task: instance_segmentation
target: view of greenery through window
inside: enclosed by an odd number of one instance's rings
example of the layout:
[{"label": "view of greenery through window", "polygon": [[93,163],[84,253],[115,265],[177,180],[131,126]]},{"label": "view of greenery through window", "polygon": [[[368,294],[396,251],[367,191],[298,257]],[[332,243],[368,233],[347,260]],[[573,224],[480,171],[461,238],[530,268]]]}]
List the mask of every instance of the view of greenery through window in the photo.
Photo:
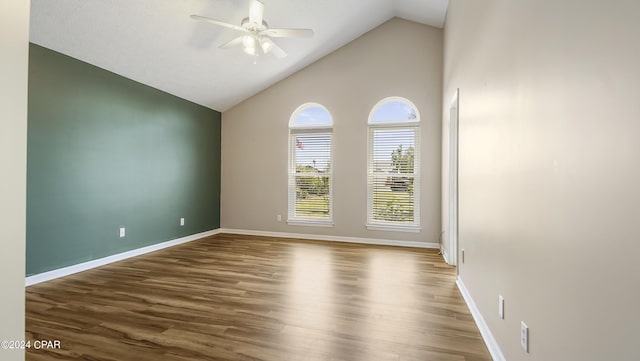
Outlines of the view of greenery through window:
[{"label": "view of greenery through window", "polygon": [[301,217],[327,217],[329,214],[329,175],[329,164],[324,172],[310,165],[302,166],[298,165],[295,178],[296,186],[296,216]]},{"label": "view of greenery through window", "polygon": [[292,216],[297,219],[331,220],[331,133],[315,130],[293,135],[292,148],[294,158],[293,171],[290,175],[290,187],[295,185],[295,189],[291,189],[295,202]]},{"label": "view of greenery through window", "polygon": [[[414,202],[413,198],[414,180],[414,148],[410,146],[404,150],[401,144],[391,154],[391,168],[390,173],[395,175],[389,175],[389,172],[374,172],[373,213],[373,219],[388,222],[412,222],[414,219]],[[404,174],[403,176],[394,174]]]}]

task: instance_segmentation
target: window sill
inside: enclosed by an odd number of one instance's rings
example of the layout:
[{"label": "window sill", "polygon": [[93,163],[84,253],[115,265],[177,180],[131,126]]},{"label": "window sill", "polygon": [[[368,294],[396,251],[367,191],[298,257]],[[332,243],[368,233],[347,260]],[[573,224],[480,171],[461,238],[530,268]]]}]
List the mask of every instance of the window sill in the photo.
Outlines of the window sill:
[{"label": "window sill", "polygon": [[315,221],[313,220],[299,220],[291,219],[286,221],[288,225],[297,226],[302,226],[323,227],[333,227],[334,224],[333,224],[332,220]]},{"label": "window sill", "polygon": [[406,232],[414,233],[418,233],[421,231],[421,227],[417,225],[397,225],[375,224],[367,224],[367,229],[371,230],[382,231]]}]

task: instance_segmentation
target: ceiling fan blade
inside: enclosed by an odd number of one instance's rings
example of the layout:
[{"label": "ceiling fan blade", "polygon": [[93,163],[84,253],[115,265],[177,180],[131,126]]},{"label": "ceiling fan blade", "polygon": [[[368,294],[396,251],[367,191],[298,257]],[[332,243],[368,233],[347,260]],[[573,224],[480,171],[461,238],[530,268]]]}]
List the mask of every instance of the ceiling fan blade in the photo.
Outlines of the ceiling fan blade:
[{"label": "ceiling fan blade", "polygon": [[283,28],[277,29],[279,28],[274,28],[270,29],[266,29],[259,34],[273,37],[313,37],[314,33],[312,29],[303,29]]},{"label": "ceiling fan blade", "polygon": [[266,42],[271,44],[269,51],[264,52],[270,52],[274,54],[277,58],[283,58],[287,56],[286,52],[283,50],[276,44],[271,39],[265,38]]},{"label": "ceiling fan blade", "polygon": [[225,27],[244,32],[248,32],[248,30],[240,26],[213,19],[210,18],[197,15],[190,15],[191,18],[197,20],[208,22],[217,25]]},{"label": "ceiling fan blade", "polygon": [[263,21],[264,9],[264,5],[261,1],[257,0],[251,0],[250,9],[250,17],[249,15],[250,22],[255,24],[262,25]]},{"label": "ceiling fan blade", "polygon": [[227,49],[238,46],[242,45],[244,36],[245,35],[238,37],[231,40],[219,46],[219,48],[223,49]]}]

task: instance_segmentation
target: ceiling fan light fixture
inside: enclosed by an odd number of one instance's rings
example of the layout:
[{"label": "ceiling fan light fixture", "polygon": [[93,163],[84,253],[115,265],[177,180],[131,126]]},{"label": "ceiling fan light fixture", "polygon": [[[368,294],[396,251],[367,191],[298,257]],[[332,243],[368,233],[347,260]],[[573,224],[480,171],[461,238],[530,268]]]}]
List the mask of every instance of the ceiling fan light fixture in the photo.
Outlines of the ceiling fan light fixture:
[{"label": "ceiling fan light fixture", "polygon": [[256,49],[254,48],[244,47],[243,50],[246,53],[252,56],[255,56],[256,54]]},{"label": "ceiling fan light fixture", "polygon": [[243,45],[243,51],[248,54],[254,56],[256,55],[256,40],[253,36],[249,35],[245,36],[244,36],[242,41]]},{"label": "ceiling fan light fixture", "polygon": [[264,54],[268,54],[272,49],[273,47],[273,43],[265,39],[261,39],[260,43],[261,45],[262,51],[263,49]]},{"label": "ceiling fan light fixture", "polygon": [[269,37],[284,38],[307,38],[313,36],[313,30],[309,29],[287,28],[282,28],[270,29],[268,24],[264,19],[264,3],[260,0],[249,0],[250,4],[249,17],[244,18],[239,26],[230,23],[198,15],[191,15],[192,19],[203,21],[216,25],[232,29],[241,32],[243,34],[219,46],[222,49],[229,49],[235,47],[242,47],[243,52],[252,56],[255,64],[257,56],[264,54],[272,54],[278,58],[283,58],[288,55]]},{"label": "ceiling fan light fixture", "polygon": [[255,48],[256,47],[255,40],[251,35],[246,35],[245,37],[244,35],[242,42],[244,47],[247,48]]}]

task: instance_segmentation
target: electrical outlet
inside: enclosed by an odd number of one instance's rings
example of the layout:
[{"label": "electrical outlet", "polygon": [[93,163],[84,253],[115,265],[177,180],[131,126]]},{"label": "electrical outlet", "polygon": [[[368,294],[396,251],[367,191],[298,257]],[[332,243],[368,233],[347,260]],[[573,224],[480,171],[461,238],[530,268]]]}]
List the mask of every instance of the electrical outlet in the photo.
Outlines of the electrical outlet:
[{"label": "electrical outlet", "polygon": [[461,259],[462,263],[465,263],[465,250],[463,249],[461,249]]},{"label": "electrical outlet", "polygon": [[529,334],[529,330],[528,326],[523,322],[525,321],[521,321],[521,334],[520,339],[522,348],[528,353],[529,351],[529,345],[528,340]]},{"label": "electrical outlet", "polygon": [[185,224],[185,220],[184,218],[180,218],[180,226],[184,226]]},{"label": "electrical outlet", "polygon": [[504,299],[502,295],[499,295],[499,307],[498,309],[500,318],[503,319],[504,319]]},{"label": "electrical outlet", "polygon": [[125,228],[123,227],[122,226],[119,230],[119,237],[121,238],[125,237]]},{"label": "electrical outlet", "polygon": [[278,214],[277,217],[277,221],[280,222],[282,221],[282,215]]}]

